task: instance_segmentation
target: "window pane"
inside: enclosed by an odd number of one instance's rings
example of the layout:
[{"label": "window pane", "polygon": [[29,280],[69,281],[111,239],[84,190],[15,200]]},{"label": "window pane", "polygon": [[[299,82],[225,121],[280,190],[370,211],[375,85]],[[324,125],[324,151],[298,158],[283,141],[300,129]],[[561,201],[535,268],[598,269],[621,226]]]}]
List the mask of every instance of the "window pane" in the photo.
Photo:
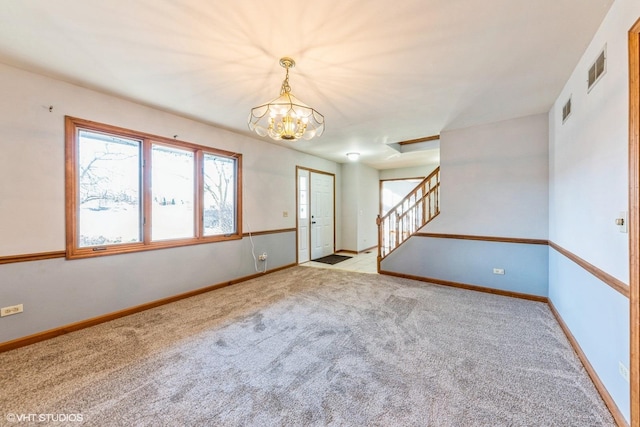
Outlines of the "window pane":
[{"label": "window pane", "polygon": [[307,176],[300,176],[299,179],[299,219],[307,219],[308,208],[307,187]]},{"label": "window pane", "polygon": [[205,153],[203,170],[204,176],[204,236],[230,234],[236,232],[236,217],[235,213],[236,199],[236,163],[235,159],[223,157]]},{"label": "window pane", "polygon": [[160,145],[152,145],[152,223],[152,240],[161,240],[194,237],[194,198],[195,194],[194,181],[194,152]]},{"label": "window pane", "polygon": [[137,242],[141,242],[140,175],[140,157],[141,141],[123,138],[106,134],[79,129],[78,138],[78,191],[79,221],[78,246],[82,247]]}]

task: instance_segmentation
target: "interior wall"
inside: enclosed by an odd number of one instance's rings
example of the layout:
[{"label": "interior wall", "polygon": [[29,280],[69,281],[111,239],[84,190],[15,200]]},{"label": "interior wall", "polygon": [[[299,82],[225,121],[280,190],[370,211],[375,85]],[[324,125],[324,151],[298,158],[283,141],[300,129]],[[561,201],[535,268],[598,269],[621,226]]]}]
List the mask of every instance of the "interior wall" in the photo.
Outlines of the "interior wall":
[{"label": "interior wall", "polygon": [[342,219],[343,229],[341,246],[336,246],[336,248],[357,252],[358,242],[358,202],[359,182],[358,165],[354,163],[345,163],[341,166],[343,179],[342,198],[342,211],[339,212]]},{"label": "interior wall", "polygon": [[342,246],[336,247],[346,250],[359,252],[377,245],[377,230],[376,219],[379,208],[379,174],[377,170],[360,163],[343,163],[342,168],[343,183],[342,194],[342,221],[343,225]]},{"label": "interior wall", "polygon": [[[620,233],[614,222],[620,212],[628,210],[628,68],[627,31],[637,18],[640,7],[637,2],[620,1],[615,3],[558,98],[549,114],[550,130],[551,172],[550,207],[550,239],[622,281],[628,282],[628,234]],[[601,80],[587,93],[587,75],[589,67],[606,45],[607,69]],[[562,107],[570,96],[572,100],[572,112],[566,122],[562,123]]]},{"label": "interior wall", "polygon": [[[440,214],[422,229],[423,233],[447,234],[546,240],[548,224],[548,124],[546,114],[541,114],[465,129],[441,133],[440,154]],[[442,237],[415,236],[382,261],[380,270],[439,280],[546,297],[548,292],[548,249],[546,245],[527,243],[490,242]],[[494,274],[493,268],[505,270],[503,275]]]},{"label": "interior wall", "polygon": [[376,220],[379,212],[379,171],[365,165],[360,165],[359,171],[360,175],[360,189],[358,195],[358,242],[357,251],[360,252],[378,245],[377,240],[378,236]]},{"label": "interior wall", "polygon": [[[4,95],[0,107],[0,181],[0,256],[20,255],[65,250],[64,116],[67,115],[162,136],[236,152],[243,153],[243,232],[295,229],[295,165],[335,174],[338,213],[342,178],[339,164],[270,143],[265,139],[252,138],[36,74],[0,64],[0,92]],[[291,231],[228,242],[224,242],[68,261],[61,259],[0,265],[0,307],[24,303],[24,313],[0,319],[0,342],[92,317],[256,273],[251,247],[258,252],[268,252],[268,269],[294,264],[296,259],[295,232]],[[341,231],[341,216],[336,217],[336,232]]]},{"label": "interior wall", "polygon": [[[549,113],[550,133],[550,152],[549,239],[553,242],[624,283],[628,283],[629,269],[628,234],[620,232],[614,221],[620,212],[628,210],[628,68],[627,33],[640,15],[640,3],[634,0],[619,0],[614,3]],[[620,373],[620,365],[629,368],[629,302],[627,298],[584,270],[560,253],[552,249],[550,255],[549,298],[569,328],[624,416],[629,420],[629,384]],[[605,46],[607,62],[605,74],[591,90],[587,92],[587,74],[590,67]],[[566,122],[562,123],[562,108],[570,96],[572,101],[572,111]]]},{"label": "interior wall", "polygon": [[548,120],[545,113],[466,129],[442,132],[440,147],[440,202],[441,214],[425,227],[427,232],[502,237],[546,239],[548,230]]},{"label": "interior wall", "polygon": [[[382,261],[381,268],[384,271],[428,279],[482,287],[513,293],[542,297],[548,297],[548,250],[547,245],[497,242],[416,236],[411,238],[399,248]],[[503,269],[504,274],[493,274],[493,268]]]}]

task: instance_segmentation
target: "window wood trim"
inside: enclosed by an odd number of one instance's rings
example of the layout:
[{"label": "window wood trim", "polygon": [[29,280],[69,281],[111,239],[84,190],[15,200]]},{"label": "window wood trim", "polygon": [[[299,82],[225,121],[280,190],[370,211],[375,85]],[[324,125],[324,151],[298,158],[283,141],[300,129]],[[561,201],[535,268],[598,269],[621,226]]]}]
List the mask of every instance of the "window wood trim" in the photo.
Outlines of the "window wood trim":
[{"label": "window wood trim", "polygon": [[[135,252],[242,239],[242,154],[150,134],[69,116],[65,116],[65,191],[66,259],[73,259]],[[78,247],[78,181],[77,166],[78,156],[77,133],[78,128],[85,130],[111,134],[142,141],[142,160],[149,162],[153,143],[194,151],[194,168],[196,172],[194,194],[194,204],[195,216],[194,237],[155,241],[151,241],[151,222],[148,218],[145,222],[144,215],[149,216],[152,208],[151,195],[151,167],[142,166],[141,173],[143,182],[141,191],[143,215],[141,222],[142,238],[140,242],[87,247]],[[203,161],[205,153],[231,158],[236,160],[235,183],[235,233],[211,236],[203,236],[202,217],[202,202],[204,190],[202,173]]]}]

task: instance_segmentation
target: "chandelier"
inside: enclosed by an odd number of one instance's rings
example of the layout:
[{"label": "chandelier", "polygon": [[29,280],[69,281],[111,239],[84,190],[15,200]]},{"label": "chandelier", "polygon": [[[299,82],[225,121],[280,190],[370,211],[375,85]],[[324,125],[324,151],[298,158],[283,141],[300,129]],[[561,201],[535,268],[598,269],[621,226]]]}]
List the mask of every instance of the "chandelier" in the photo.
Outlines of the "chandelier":
[{"label": "chandelier", "polygon": [[291,88],[289,84],[289,69],[295,67],[295,61],[289,57],[284,57],[279,60],[280,65],[286,69],[286,75],[281,87],[280,96],[268,103],[259,106],[252,109],[248,120],[249,129],[261,136],[268,136],[275,140],[297,140],[301,138],[308,140],[316,136],[321,136],[324,130],[324,116],[299,100],[291,92]]}]

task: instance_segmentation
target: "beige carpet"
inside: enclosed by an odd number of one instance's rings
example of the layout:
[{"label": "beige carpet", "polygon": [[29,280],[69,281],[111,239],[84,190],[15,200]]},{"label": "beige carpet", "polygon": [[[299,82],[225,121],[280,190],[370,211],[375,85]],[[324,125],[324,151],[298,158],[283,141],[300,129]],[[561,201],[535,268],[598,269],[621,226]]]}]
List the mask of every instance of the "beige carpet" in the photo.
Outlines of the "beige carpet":
[{"label": "beige carpet", "polygon": [[81,414],[83,422],[68,425],[121,426],[236,426],[325,425],[348,426],[612,426],[613,421],[546,304],[426,284],[405,279],[327,269],[296,267],[0,355],[0,425],[10,425],[6,414]]}]

